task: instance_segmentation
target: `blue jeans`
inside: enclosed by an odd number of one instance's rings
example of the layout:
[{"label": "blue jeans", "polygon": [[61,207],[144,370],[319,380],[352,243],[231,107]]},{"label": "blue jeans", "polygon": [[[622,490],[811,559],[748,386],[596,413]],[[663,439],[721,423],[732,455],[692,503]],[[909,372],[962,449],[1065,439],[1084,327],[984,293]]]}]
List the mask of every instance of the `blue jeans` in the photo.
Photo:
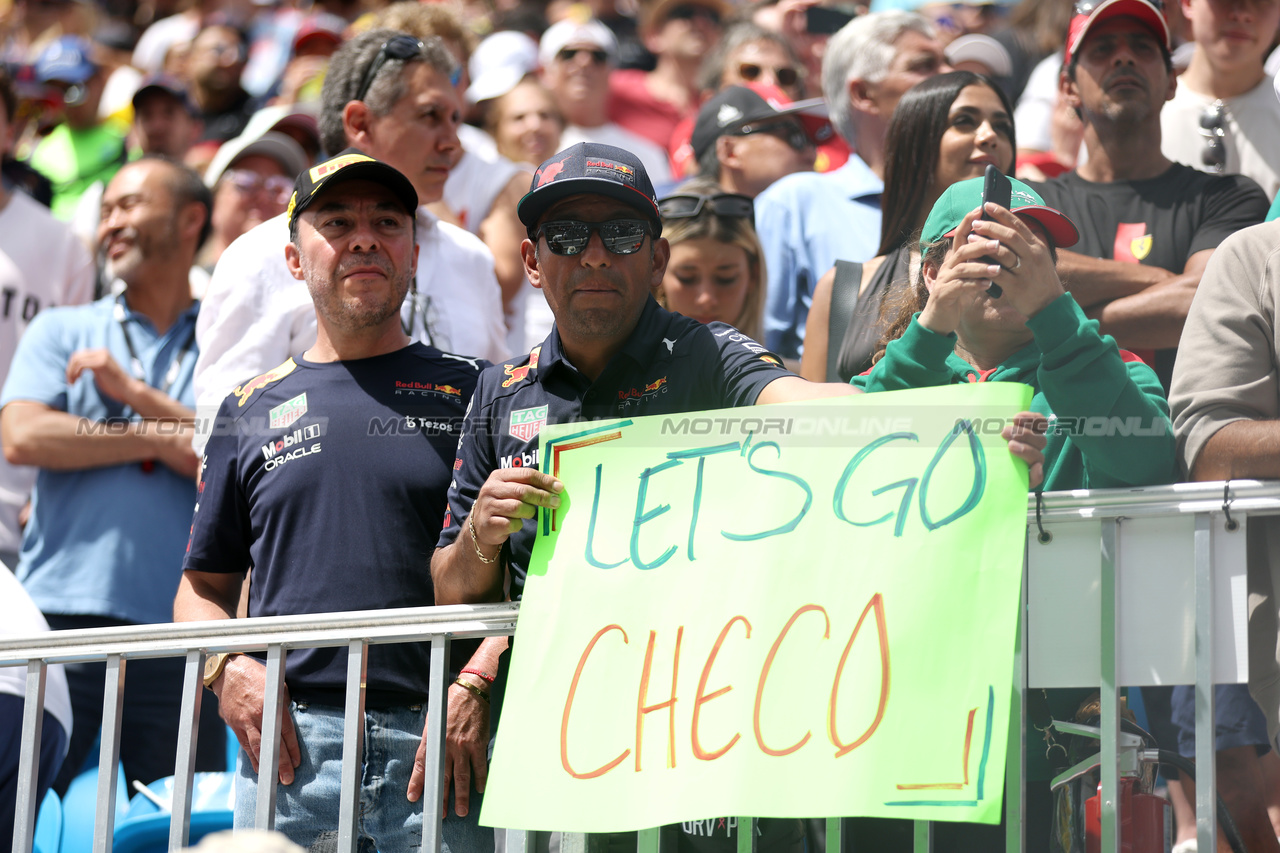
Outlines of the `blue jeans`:
[{"label": "blue jeans", "polygon": [[[405,795],[425,722],[424,706],[366,711],[364,731],[364,764],[361,778],[358,850],[364,853],[419,850],[422,838],[422,800],[411,804]],[[294,702],[291,707],[302,759],[291,785],[278,785],[275,829],[303,848],[323,847],[326,839],[336,837],[340,799],[343,708]],[[443,823],[443,849],[452,853],[491,853],[494,846],[494,830],[477,825],[482,795],[472,789],[468,816],[457,817],[451,807]],[[252,828],[256,809],[257,776],[242,749],[237,762],[235,828]],[[429,784],[423,797],[433,795]]]}]

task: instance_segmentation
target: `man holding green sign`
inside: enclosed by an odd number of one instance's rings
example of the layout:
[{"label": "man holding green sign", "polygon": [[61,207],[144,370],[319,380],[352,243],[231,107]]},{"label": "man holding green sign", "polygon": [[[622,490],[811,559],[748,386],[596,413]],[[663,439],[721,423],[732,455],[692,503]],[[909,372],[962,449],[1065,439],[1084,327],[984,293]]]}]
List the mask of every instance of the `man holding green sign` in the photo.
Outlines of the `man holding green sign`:
[{"label": "man holding green sign", "polygon": [[[641,163],[629,151],[586,142],[560,152],[540,167],[517,210],[531,237],[521,246],[529,281],[544,292],[557,322],[552,334],[525,358],[498,366],[482,375],[460,443],[440,546],[431,564],[438,602],[463,603],[501,600],[510,574],[509,596],[519,598],[535,533],[530,520],[538,507],[558,507],[561,484],[539,469],[536,441],[542,425],[819,399],[858,393],[847,384],[807,382],[784,368],[776,355],[724,323],[702,324],[661,309],[650,294],[664,274],[669,254],[652,185]],[[1033,482],[1039,478],[1044,440],[1026,421],[1006,428],[1011,452],[1031,465]]]},{"label": "man holding green sign", "polygon": [[[560,480],[542,469],[538,439],[548,425],[647,415],[664,415],[855,394],[849,386],[808,383],[782,368],[779,360],[755,342],[725,324],[703,325],[661,309],[649,295],[664,273],[670,250],[661,233],[655,194],[643,168],[628,151],[585,143],[558,154],[540,167],[518,209],[531,237],[522,248],[529,280],[544,291],[556,318],[556,330],[525,358],[490,369],[482,376],[460,440],[443,533],[431,568],[438,603],[463,603],[521,597],[537,529],[531,520],[539,507],[557,508],[566,496]],[[1031,465],[1033,482],[1040,478],[1044,437],[1034,431],[1029,412],[1002,430],[1011,452]],[[638,569],[657,568],[665,558],[636,557]],[[501,701],[501,677],[493,698],[495,719]]]}]

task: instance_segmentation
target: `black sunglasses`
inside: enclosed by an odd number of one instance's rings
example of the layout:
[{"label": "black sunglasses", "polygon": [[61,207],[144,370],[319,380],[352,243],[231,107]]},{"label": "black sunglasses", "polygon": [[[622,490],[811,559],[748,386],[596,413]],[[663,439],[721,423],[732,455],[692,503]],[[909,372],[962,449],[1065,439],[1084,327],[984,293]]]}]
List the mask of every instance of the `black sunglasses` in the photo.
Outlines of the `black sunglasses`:
[{"label": "black sunglasses", "polygon": [[781,139],[796,151],[801,152],[813,147],[813,142],[801,127],[794,122],[786,121],[772,121],[762,124],[744,124],[736,131],[736,135],[744,136],[759,133],[764,133]]},{"label": "black sunglasses", "polygon": [[389,59],[406,61],[420,55],[424,47],[422,41],[409,35],[397,35],[382,44],[377,55],[367,69],[361,80],[360,85],[353,100],[363,101],[378,74]]},{"label": "black sunglasses", "polygon": [[671,9],[666,16],[666,20],[691,20],[701,17],[716,25],[721,23],[721,15],[715,10],[705,6],[690,4],[682,4]]},{"label": "black sunglasses", "polygon": [[[790,87],[798,82],[799,74],[796,68],[789,66],[783,66],[767,69],[772,72],[779,86]],[[753,82],[759,79],[765,68],[758,64],[744,62],[739,64],[738,71],[740,77],[749,82]]]},{"label": "black sunglasses", "polygon": [[738,218],[754,219],[753,201],[749,196],[729,193],[719,193],[713,195],[691,194],[675,194],[659,200],[659,212],[664,219],[672,219],[695,218],[706,209],[718,216]]},{"label": "black sunglasses", "polygon": [[597,48],[562,48],[556,55],[557,59],[563,62],[572,62],[579,54],[586,53],[595,65],[603,65],[607,62],[609,55],[607,51]]},{"label": "black sunglasses", "polygon": [[1225,135],[1224,116],[1225,106],[1222,100],[1215,100],[1199,118],[1199,132],[1204,138],[1204,147],[1201,153],[1202,164],[1212,172],[1221,172],[1225,165],[1227,156],[1225,144]]},{"label": "black sunglasses", "polygon": [[550,250],[556,255],[573,256],[581,253],[586,249],[592,233],[598,233],[605,248],[614,254],[627,255],[636,253],[642,246],[646,237],[651,234],[652,229],[649,223],[643,220],[627,219],[615,219],[602,222],[587,222],[576,220],[559,220],[543,223],[531,236],[535,241],[544,236]]}]

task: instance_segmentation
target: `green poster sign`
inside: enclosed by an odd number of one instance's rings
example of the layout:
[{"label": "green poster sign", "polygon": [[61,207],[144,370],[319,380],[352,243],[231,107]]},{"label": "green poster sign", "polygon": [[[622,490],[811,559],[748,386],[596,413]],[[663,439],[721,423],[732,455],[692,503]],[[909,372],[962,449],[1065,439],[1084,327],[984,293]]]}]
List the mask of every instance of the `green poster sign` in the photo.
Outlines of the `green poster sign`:
[{"label": "green poster sign", "polygon": [[1027,386],[1000,383],[880,394],[794,406],[773,406],[544,427],[540,467],[562,479],[567,497],[558,510],[543,511],[514,643],[512,668],[481,819],[485,825],[541,830],[622,831],[729,815],[816,817],[866,815],[995,823],[999,820],[1025,528],[1027,468],[1010,455],[999,430],[1031,400]]}]

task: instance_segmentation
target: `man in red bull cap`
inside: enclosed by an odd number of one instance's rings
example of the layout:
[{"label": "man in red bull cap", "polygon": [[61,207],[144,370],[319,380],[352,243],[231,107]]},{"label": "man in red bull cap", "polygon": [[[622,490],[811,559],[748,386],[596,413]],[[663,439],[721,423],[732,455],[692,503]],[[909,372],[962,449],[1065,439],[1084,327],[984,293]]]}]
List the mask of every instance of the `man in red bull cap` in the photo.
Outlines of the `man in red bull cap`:
[{"label": "man in red bull cap", "polygon": [[[543,425],[625,416],[668,414],[853,394],[849,385],[810,383],[791,373],[761,345],[725,323],[704,324],[662,309],[650,294],[663,277],[670,254],[651,181],[637,158],[622,148],[583,142],[558,153],[540,166],[517,210],[530,235],[521,248],[530,282],[543,291],[556,319],[552,333],[526,357],[486,370],[481,376],[458,448],[458,460],[448,495],[449,513],[431,566],[438,603],[491,601],[521,596],[536,530],[531,521],[538,506],[559,506],[562,484],[540,468],[538,435]],[[1044,436],[1032,436],[1020,425],[1008,429],[1011,450],[1034,466],[1040,464]]]},{"label": "man in red bull cap", "polygon": [[[298,175],[286,217],[291,240],[284,251],[291,276],[304,283],[314,304],[318,336],[312,348],[238,388],[224,400],[203,461],[203,475],[174,613],[176,621],[234,618],[245,571],[252,565],[249,615],[263,616],[433,605],[435,599],[421,560],[438,538],[461,420],[482,364],[409,339],[399,313],[414,276],[419,250],[415,240],[418,193],[403,173],[352,148]],[[221,697],[220,711],[243,745],[237,770],[236,826],[253,826],[257,786],[279,782],[275,828],[310,850],[338,829],[346,670],[345,654],[333,649],[290,651],[285,676],[289,708],[283,713],[278,767],[259,766],[265,677],[264,663],[250,655],[213,655],[206,665],[204,683]],[[430,668],[427,644],[378,645],[370,649],[366,677],[362,810],[356,828],[360,849],[414,850],[423,842],[423,804],[410,794],[410,775],[424,732]],[[469,783],[474,771],[482,789],[488,742],[487,694],[492,663],[473,656],[479,641],[454,643],[452,684],[446,698],[451,729],[447,780],[458,788],[443,818],[443,849],[457,853],[493,850],[493,832],[477,825],[478,796]],[[458,748],[457,725],[475,729],[466,749]],[[390,537],[352,534],[391,530]]]}]

